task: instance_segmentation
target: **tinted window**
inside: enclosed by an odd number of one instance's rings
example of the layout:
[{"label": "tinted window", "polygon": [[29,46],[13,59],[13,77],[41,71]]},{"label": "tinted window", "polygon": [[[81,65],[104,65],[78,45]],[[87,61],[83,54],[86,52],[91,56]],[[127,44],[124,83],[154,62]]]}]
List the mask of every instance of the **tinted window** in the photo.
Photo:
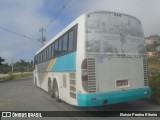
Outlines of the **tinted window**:
[{"label": "tinted window", "polygon": [[42,50],[42,63],[44,61],[44,57],[43,52]]},{"label": "tinted window", "polygon": [[40,62],[42,62],[42,51],[40,54]]},{"label": "tinted window", "polygon": [[47,61],[48,54],[48,50],[46,48],[46,59]]},{"label": "tinted window", "polygon": [[45,57],[46,53],[45,55],[45,50],[43,50],[43,61],[47,60],[45,59],[46,55]]},{"label": "tinted window", "polygon": [[39,53],[39,62],[41,62],[41,53]]},{"label": "tinted window", "polygon": [[68,37],[68,34],[65,34],[63,37],[63,41],[62,52],[66,52],[67,50]]},{"label": "tinted window", "polygon": [[54,50],[56,56],[58,53],[58,39],[55,43],[55,47],[54,45],[55,49],[55,52]]},{"label": "tinted window", "polygon": [[57,54],[60,54],[62,49],[62,38],[60,38],[59,41],[59,53]]},{"label": "tinted window", "polygon": [[49,46],[47,49],[47,60],[49,57]]},{"label": "tinted window", "polygon": [[73,31],[69,32],[69,38],[68,51],[72,51],[73,49],[74,40]]},{"label": "tinted window", "polygon": [[44,51],[44,60],[46,60],[46,48]]},{"label": "tinted window", "polygon": [[36,61],[36,55],[34,58],[34,64],[38,63]]},{"label": "tinted window", "polygon": [[55,57],[53,56],[60,55],[62,53],[69,53],[73,51],[75,48],[76,50],[76,40],[77,34],[76,36],[77,32],[77,25],[73,27],[64,34],[57,39],[56,41],[46,48],[41,52],[40,53],[36,55],[35,62],[35,64],[37,60],[37,63],[43,62],[49,59]]},{"label": "tinted window", "polygon": [[38,63],[40,63],[40,54],[38,54]]},{"label": "tinted window", "polygon": [[54,44],[52,44],[52,58],[54,55]]},{"label": "tinted window", "polygon": [[49,46],[49,60],[51,57],[52,52],[51,54],[52,51],[52,48],[53,47]]}]

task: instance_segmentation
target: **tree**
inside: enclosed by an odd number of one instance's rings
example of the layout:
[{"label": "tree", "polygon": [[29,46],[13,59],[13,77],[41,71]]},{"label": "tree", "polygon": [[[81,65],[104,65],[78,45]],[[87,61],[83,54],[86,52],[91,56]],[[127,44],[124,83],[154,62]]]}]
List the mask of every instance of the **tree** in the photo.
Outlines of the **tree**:
[{"label": "tree", "polygon": [[28,72],[29,70],[30,63],[25,61],[26,60],[19,60],[21,61],[17,61],[14,65],[14,71],[17,72]]},{"label": "tree", "polygon": [[0,73],[5,74],[6,74],[10,72],[11,72],[11,66],[7,65],[9,64],[4,64],[2,65],[1,65],[0,69]]},{"label": "tree", "polygon": [[5,61],[5,59],[4,59],[0,56],[0,66],[4,64],[1,63]]}]

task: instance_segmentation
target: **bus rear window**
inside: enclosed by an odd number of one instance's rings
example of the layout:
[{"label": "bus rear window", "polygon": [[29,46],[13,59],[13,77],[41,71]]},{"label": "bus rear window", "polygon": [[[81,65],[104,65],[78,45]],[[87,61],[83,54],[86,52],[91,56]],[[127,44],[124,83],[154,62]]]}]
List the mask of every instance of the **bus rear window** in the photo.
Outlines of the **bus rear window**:
[{"label": "bus rear window", "polygon": [[95,14],[91,14],[87,17],[86,36],[87,40],[86,41],[86,49],[87,53],[91,53],[95,54],[99,53],[108,54],[136,54],[140,55],[145,54],[144,38],[142,29],[140,21],[133,17],[125,15],[117,16],[111,13],[110,14],[102,13],[93,13]]}]

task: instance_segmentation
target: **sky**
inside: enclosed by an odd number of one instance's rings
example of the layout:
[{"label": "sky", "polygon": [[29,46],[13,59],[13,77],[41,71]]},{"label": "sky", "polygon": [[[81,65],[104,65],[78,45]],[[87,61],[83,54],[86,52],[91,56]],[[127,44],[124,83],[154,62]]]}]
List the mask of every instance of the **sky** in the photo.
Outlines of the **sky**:
[{"label": "sky", "polygon": [[[21,59],[28,61],[33,60],[35,53],[40,49],[41,45],[38,41],[42,35],[39,31],[40,28],[46,28],[45,32],[44,32],[47,42],[70,23],[75,19],[82,14],[86,12],[100,10],[113,11],[128,14],[136,17],[141,20],[144,32],[145,37],[156,34],[160,36],[160,9],[159,4],[160,6],[160,0],[70,0],[13,0],[0,0],[0,27],[6,28],[12,31],[25,36],[32,38],[33,39],[28,39],[24,37],[18,36],[5,30],[0,28],[0,56],[4,58],[7,63],[11,63],[12,59],[15,62]],[[58,13],[62,10],[62,6],[68,2],[70,3],[66,7],[58,17],[56,17]],[[54,20],[53,23],[49,21]]]}]

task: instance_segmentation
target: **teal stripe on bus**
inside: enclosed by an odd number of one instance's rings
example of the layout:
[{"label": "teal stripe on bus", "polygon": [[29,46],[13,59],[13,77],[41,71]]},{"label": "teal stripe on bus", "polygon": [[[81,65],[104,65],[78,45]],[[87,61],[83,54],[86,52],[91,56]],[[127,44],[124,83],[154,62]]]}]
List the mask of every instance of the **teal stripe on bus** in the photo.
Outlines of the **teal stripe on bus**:
[{"label": "teal stripe on bus", "polygon": [[[151,97],[151,89],[148,87],[144,88],[134,89],[122,91],[105,92],[101,93],[79,93],[77,94],[78,106],[84,107],[95,106],[100,106],[108,104],[108,105],[111,104],[119,103],[124,102],[135,100],[143,99],[147,99]],[[106,101],[106,104],[103,103]]]},{"label": "teal stripe on bus", "polygon": [[58,57],[54,65],[52,66],[51,71],[59,72],[64,71],[75,71],[76,69],[76,52],[74,52],[69,54],[68,54]]}]

